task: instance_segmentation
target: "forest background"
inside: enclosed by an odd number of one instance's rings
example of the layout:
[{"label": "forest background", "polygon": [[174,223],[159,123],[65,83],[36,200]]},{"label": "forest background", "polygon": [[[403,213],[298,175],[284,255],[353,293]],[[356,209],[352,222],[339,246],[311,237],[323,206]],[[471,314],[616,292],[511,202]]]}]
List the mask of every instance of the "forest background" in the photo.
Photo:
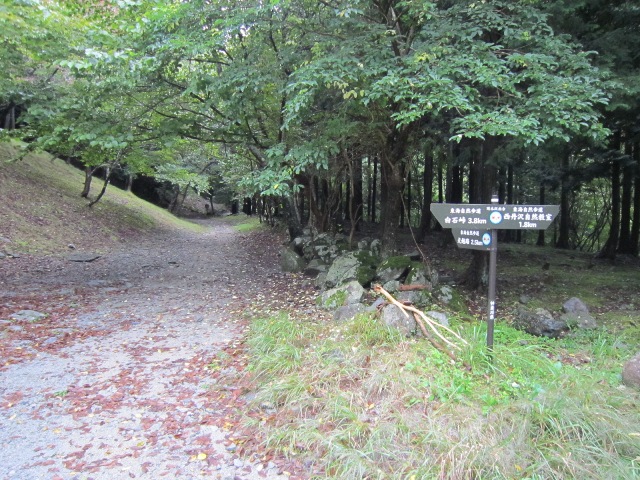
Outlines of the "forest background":
[{"label": "forest background", "polygon": [[[633,1],[416,1],[198,0],[189,2],[132,0],[79,1],[19,0],[0,5],[0,114],[4,135],[26,139],[30,149],[44,149],[86,169],[84,196],[88,197],[93,173],[103,172],[103,191],[111,179],[119,177],[129,186],[148,177],[173,185],[172,209],[192,189],[210,199],[225,187],[247,212],[284,218],[293,238],[307,225],[315,232],[360,228],[366,223],[378,229],[385,253],[396,250],[401,229],[411,225],[419,241],[437,226],[428,209],[430,202],[488,203],[493,195],[509,204],[561,204],[560,219],[553,231],[526,238],[521,232],[505,232],[501,241],[530,242],[593,252],[613,261],[618,254],[638,255],[640,228],[640,74],[640,7]],[[476,252],[466,282],[477,287],[486,277],[485,254]]]}]

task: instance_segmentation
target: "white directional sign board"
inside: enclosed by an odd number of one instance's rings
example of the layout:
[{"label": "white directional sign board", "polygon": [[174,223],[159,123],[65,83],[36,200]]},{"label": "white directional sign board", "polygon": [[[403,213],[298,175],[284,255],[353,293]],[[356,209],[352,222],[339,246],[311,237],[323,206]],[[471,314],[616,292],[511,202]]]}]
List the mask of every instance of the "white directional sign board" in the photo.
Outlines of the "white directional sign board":
[{"label": "white directional sign board", "polygon": [[559,205],[511,205],[489,204],[460,204],[432,203],[431,211],[440,224],[445,228],[450,228],[455,230],[478,229],[486,229],[544,230],[549,227],[559,212]]},{"label": "white directional sign board", "polygon": [[491,249],[494,244],[493,237],[493,233],[491,230],[483,229],[475,229],[471,227],[463,229],[453,229],[452,232],[456,241],[457,246],[464,249],[487,250]]},{"label": "white directional sign board", "polygon": [[543,230],[549,227],[559,212],[559,205],[513,205],[489,204],[458,204],[432,203],[431,211],[442,227],[451,229],[459,248],[489,251],[489,277],[487,333],[487,346],[491,352],[493,345],[493,341],[496,300],[495,292],[496,282],[497,230],[501,229],[520,230]]}]

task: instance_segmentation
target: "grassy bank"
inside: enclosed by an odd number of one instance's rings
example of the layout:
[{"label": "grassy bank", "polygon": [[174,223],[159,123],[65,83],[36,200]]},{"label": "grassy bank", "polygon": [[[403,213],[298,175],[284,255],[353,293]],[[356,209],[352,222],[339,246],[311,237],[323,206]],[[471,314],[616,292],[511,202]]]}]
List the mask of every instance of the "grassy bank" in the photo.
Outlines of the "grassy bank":
[{"label": "grassy bank", "polygon": [[[198,225],[176,218],[168,212],[114,186],[110,186],[102,200],[92,208],[88,207],[89,200],[80,197],[84,179],[84,173],[47,153],[33,153],[20,160],[15,160],[21,148],[17,143],[0,143],[0,236],[12,241],[7,247],[16,252],[36,254],[54,254],[68,252],[68,244],[73,244],[79,249],[99,251],[112,245],[131,240],[159,229],[186,229],[197,231],[201,229]],[[95,177],[90,197],[96,196],[102,186],[101,179]]]},{"label": "grassy bank", "polygon": [[468,342],[455,364],[425,341],[405,339],[380,324],[376,319],[363,316],[345,324],[299,323],[283,315],[254,321],[251,336],[252,368],[260,388],[254,407],[260,412],[250,421],[266,432],[269,447],[312,461],[318,478],[355,479],[369,478],[446,479],[546,479],[553,478],[628,479],[640,476],[640,395],[620,384],[621,363],[638,347],[603,330],[578,332],[560,340],[539,339],[517,331],[500,321],[496,334],[496,346],[492,363],[485,355],[485,332],[481,323],[454,322],[454,326]]}]

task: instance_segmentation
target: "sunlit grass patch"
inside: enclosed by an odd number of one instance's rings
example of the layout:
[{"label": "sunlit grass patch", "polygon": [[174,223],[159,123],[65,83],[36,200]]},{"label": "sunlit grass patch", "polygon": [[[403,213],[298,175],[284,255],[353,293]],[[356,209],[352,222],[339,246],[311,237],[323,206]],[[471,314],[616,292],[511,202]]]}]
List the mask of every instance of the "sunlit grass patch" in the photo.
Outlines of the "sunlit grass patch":
[{"label": "sunlit grass patch", "polygon": [[320,478],[449,478],[631,478],[639,473],[640,440],[639,395],[619,385],[620,362],[632,352],[614,337],[603,331],[580,334],[561,340],[538,339],[499,323],[492,358],[486,353],[484,325],[463,323],[455,326],[469,343],[456,364],[424,340],[406,339],[365,314],[343,324],[293,321],[284,315],[254,321],[249,340],[258,389],[256,405],[267,402],[277,410],[272,421],[261,424],[268,446],[292,456],[303,456],[313,462]]}]

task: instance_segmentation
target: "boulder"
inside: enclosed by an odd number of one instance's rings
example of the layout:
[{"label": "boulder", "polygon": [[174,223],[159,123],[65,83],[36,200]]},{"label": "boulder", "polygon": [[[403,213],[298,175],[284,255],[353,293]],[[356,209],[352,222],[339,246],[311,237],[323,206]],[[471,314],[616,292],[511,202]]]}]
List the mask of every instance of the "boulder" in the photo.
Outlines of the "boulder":
[{"label": "boulder", "polygon": [[377,266],[379,263],[379,257],[374,256],[370,251],[361,251],[354,254],[360,264],[357,271],[357,275],[356,279],[360,282],[360,284],[366,287],[370,286],[371,282],[375,278]]},{"label": "boulder", "polygon": [[408,336],[415,334],[417,328],[417,324],[414,318],[405,315],[405,314],[400,308],[395,305],[388,305],[382,309],[382,314],[381,316],[382,320],[387,326],[398,329],[403,335]]},{"label": "boulder", "polygon": [[453,288],[447,285],[443,285],[445,286],[440,287],[436,293],[437,299],[443,303],[443,304],[448,305],[453,299]]},{"label": "boulder", "polygon": [[371,242],[369,249],[370,251],[373,256],[380,257],[382,250],[382,245],[380,240],[376,239]]},{"label": "boulder", "polygon": [[623,365],[622,376],[622,380],[625,385],[638,389],[640,389],[640,353],[638,353]]},{"label": "boulder", "polygon": [[580,299],[573,297],[565,302],[563,305],[563,310],[565,313],[559,318],[563,321],[571,328],[588,329],[593,329],[598,327],[595,319],[589,312],[588,308]]},{"label": "boulder", "polygon": [[361,303],[346,305],[338,308],[334,313],[333,317],[334,321],[347,321],[353,318],[358,314],[366,312],[368,309],[365,305]]},{"label": "boulder", "polygon": [[527,333],[538,336],[543,336],[551,338],[557,338],[569,329],[568,325],[560,319],[555,319],[551,313],[544,309],[539,308],[534,311],[529,310],[523,307],[519,307],[516,313],[516,317],[514,321],[514,327],[520,330],[526,331]]},{"label": "boulder", "polygon": [[410,269],[407,275],[405,283],[408,284],[415,284],[426,285],[431,286],[430,275],[429,269],[426,266],[419,262],[413,261],[410,265]]},{"label": "boulder", "polygon": [[310,277],[315,277],[319,274],[323,272],[327,272],[329,267],[323,262],[319,259],[312,259],[307,265],[304,271],[305,275],[312,276]]},{"label": "boulder", "polygon": [[365,294],[364,288],[355,280],[354,280],[346,284],[328,290],[318,297],[317,302],[321,308],[332,310],[342,306],[357,304],[361,302]]},{"label": "boulder", "polygon": [[357,280],[358,268],[360,267],[360,263],[354,253],[348,253],[335,259],[329,268],[325,281],[325,287],[332,287],[353,280]]},{"label": "boulder", "polygon": [[307,236],[301,236],[295,238],[290,242],[289,247],[301,256],[304,255],[303,249],[305,245],[309,244],[311,241],[311,237]]},{"label": "boulder", "polygon": [[402,278],[408,271],[411,264],[411,258],[404,256],[394,256],[388,258],[381,263],[376,272],[376,277],[381,281],[379,282],[384,283]]},{"label": "boulder", "polygon": [[303,257],[299,256],[295,251],[290,248],[285,248],[281,251],[280,258],[280,265],[283,271],[288,272],[300,272],[304,270],[306,266],[306,263]]},{"label": "boulder", "polygon": [[314,286],[320,289],[324,289],[325,287],[326,282],[327,272],[320,272],[315,279],[314,284]]},{"label": "boulder", "polygon": [[424,313],[430,318],[431,318],[436,321],[441,325],[448,327],[450,326],[448,318],[446,314],[442,312],[434,311],[428,311]]}]

